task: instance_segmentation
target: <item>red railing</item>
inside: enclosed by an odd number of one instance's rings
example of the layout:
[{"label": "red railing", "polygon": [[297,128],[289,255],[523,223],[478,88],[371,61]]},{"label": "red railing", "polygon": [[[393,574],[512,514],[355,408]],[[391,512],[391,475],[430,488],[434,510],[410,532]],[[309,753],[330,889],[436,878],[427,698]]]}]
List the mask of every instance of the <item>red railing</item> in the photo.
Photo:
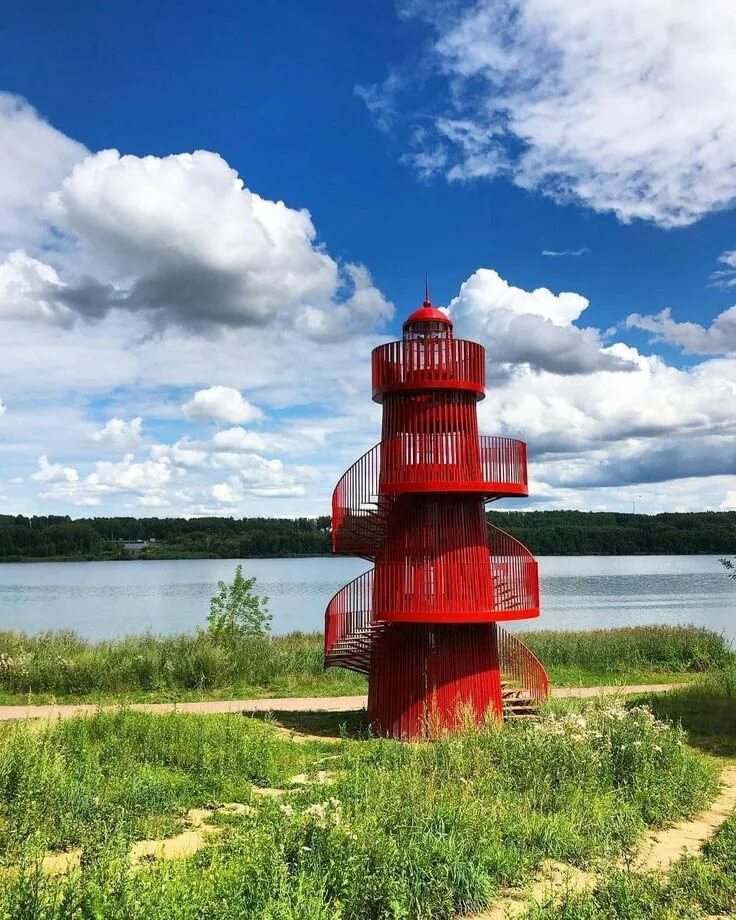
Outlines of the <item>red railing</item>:
[{"label": "red railing", "polygon": [[379,507],[383,509],[385,502],[380,499],[378,488],[381,454],[380,442],[363,455],[344,473],[334,490],[332,498],[332,552],[373,557],[382,535],[383,511],[379,514]]},{"label": "red railing", "polygon": [[502,611],[527,611],[526,617],[538,617],[540,603],[538,569],[537,561],[527,547],[504,531],[488,523],[489,546],[491,557],[491,564],[496,592],[496,608]]},{"label": "red railing", "polygon": [[468,435],[459,432],[429,433],[403,434],[388,438],[381,443],[380,474],[379,485],[380,491],[398,492],[415,491],[470,491],[492,496],[528,494],[526,443],[505,437]]},{"label": "red railing", "polygon": [[[370,570],[355,579],[335,594],[328,605],[325,617],[325,666],[341,666],[367,675],[369,669],[371,649],[377,635],[384,627],[382,623],[375,623],[372,614],[374,571]],[[513,683],[527,692],[532,699],[543,700],[547,698],[549,685],[547,673],[541,663],[520,638],[497,625],[499,667],[505,680]]]},{"label": "red railing", "polygon": [[542,664],[528,647],[515,635],[508,632],[501,627],[497,627],[499,664],[501,672],[504,678],[516,684],[522,689],[528,692],[530,698],[539,701],[547,699],[549,690],[548,675]]},{"label": "red railing", "polygon": [[419,492],[468,491],[483,493],[486,497],[528,494],[526,443],[513,439],[494,436],[471,437],[457,433],[446,434],[398,435],[377,444],[357,460],[339,480],[332,497],[332,528],[333,552],[373,556],[382,536],[385,515],[391,503],[390,494],[413,491]]},{"label": "red railing", "polygon": [[337,592],[329,602],[325,615],[325,666],[339,666],[367,674],[370,661],[370,653],[375,629],[372,625],[373,580],[374,570],[372,569],[356,578]]},{"label": "red railing", "polygon": [[392,391],[431,388],[448,388],[474,390],[482,397],[485,386],[485,349],[478,343],[455,338],[443,339],[402,340],[387,343],[373,350],[372,361],[373,398],[377,400],[385,391]]}]

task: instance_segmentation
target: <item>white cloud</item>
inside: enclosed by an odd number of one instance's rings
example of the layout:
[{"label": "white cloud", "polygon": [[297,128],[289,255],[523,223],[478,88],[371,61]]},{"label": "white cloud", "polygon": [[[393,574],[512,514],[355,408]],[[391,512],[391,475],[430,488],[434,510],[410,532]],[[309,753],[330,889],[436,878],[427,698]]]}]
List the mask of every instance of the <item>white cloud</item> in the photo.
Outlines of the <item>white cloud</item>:
[{"label": "white cloud", "polygon": [[233,475],[225,482],[214,485],[211,492],[213,498],[226,504],[236,504],[242,502],[247,495],[269,498],[303,496],[306,491],[305,486],[298,480],[305,477],[303,471],[301,477],[286,469],[280,459],[268,459],[256,454],[231,455],[237,459],[237,474]]},{"label": "white cloud", "polygon": [[151,450],[152,459],[168,458],[176,467],[194,468],[206,466],[209,456],[208,451],[186,438],[182,438],[170,446],[166,445],[154,445]]},{"label": "white cloud", "polygon": [[724,287],[724,288],[736,285],[736,250],[733,250],[724,252],[720,255],[718,261],[724,267],[715,271],[712,275],[711,279],[715,286]]},{"label": "white cloud", "polygon": [[0,399],[0,416],[1,416],[7,411],[7,407],[4,404],[1,398]]},{"label": "white cloud", "polygon": [[371,330],[380,326],[392,318],[393,306],[374,286],[369,272],[364,266],[349,264],[344,268],[352,286],[352,292],[340,306],[332,306],[328,309],[306,306],[298,321],[298,327],[312,338],[318,341],[342,340],[349,335]]},{"label": "white cloud", "polygon": [[692,354],[719,355],[736,354],[736,305],[717,315],[708,329],[694,322],[678,322],[671,317],[671,309],[667,308],[655,315],[630,314],[626,320],[626,327],[639,329],[653,333],[652,340],[666,343],[681,347],[685,353]]},{"label": "white cloud", "polygon": [[[470,4],[440,4],[423,0],[404,3],[404,14],[422,16],[434,29],[433,53],[422,54],[423,67],[442,73],[449,85],[436,110],[433,130],[427,130],[427,99],[417,103],[425,136],[413,148],[419,170],[425,173],[427,152],[437,161],[436,169],[453,181],[505,175],[522,188],[539,190],[559,201],[579,201],[600,212],[613,212],[625,222],[639,217],[668,227],[687,225],[708,213],[731,205],[736,199],[736,118],[736,9],[730,0],[646,0],[483,0]],[[382,89],[374,87],[363,93],[370,107],[384,117],[398,109],[397,96],[406,83],[393,74]]]},{"label": "white cloud", "polygon": [[558,250],[543,249],[541,255],[547,257],[563,257],[567,256],[572,257],[579,257],[589,252],[588,247],[581,247],[576,249]]},{"label": "white cloud", "polygon": [[544,287],[530,292],[511,285],[491,269],[478,269],[461,287],[458,296],[450,302],[450,311],[468,338],[481,340],[485,345],[491,368],[499,364],[527,364],[536,370],[546,370],[559,374],[585,374],[598,370],[627,370],[632,367],[629,361],[603,345],[598,330],[573,325],[588,305],[588,300],[577,293],[565,292],[556,295]]},{"label": "white cloud", "polygon": [[65,467],[57,463],[51,463],[46,455],[43,455],[38,458],[38,470],[31,475],[32,481],[50,483],[48,482],[76,483],[79,477],[76,469],[69,467]]},{"label": "white cloud", "polygon": [[101,428],[92,433],[92,440],[118,450],[126,452],[136,449],[142,443],[142,417],[136,417],[128,421],[116,417],[111,419]]},{"label": "white cloud", "polygon": [[[137,496],[140,504],[150,506],[152,502],[167,503],[164,491],[171,477],[171,463],[167,457],[136,462],[133,454],[129,453],[119,462],[97,461],[93,472],[80,479],[76,470],[65,469],[62,474],[57,474],[58,465],[43,464],[45,457],[40,458],[40,471],[32,477],[50,483],[50,488],[41,493],[41,498],[60,501],[79,506],[98,506],[104,500],[121,493]],[[45,475],[52,471],[53,475]]]},{"label": "white cloud", "polygon": [[86,148],[49,125],[23,98],[0,91],[0,254],[21,246],[34,248],[46,234],[47,230],[42,211],[42,203],[47,194],[57,188],[74,164],[88,154]]},{"label": "white cloud", "polygon": [[233,424],[252,422],[263,418],[263,412],[256,406],[247,401],[238,390],[231,387],[217,385],[196,392],[192,398],[183,407],[185,415],[192,420],[203,421],[221,421]]},{"label": "white cloud", "polygon": [[56,271],[50,266],[29,256],[23,251],[17,250],[10,253],[5,261],[0,264],[0,321],[15,320],[33,320],[68,327],[73,323],[74,317],[73,311],[58,301],[58,294],[63,288]]},{"label": "white cloud", "polygon": [[726,494],[724,501],[721,503],[720,508],[722,510],[736,510],[736,490],[729,490]]},{"label": "white cloud", "polygon": [[[5,478],[14,480],[13,509],[47,513],[51,499],[72,511],[89,505],[105,513],[152,513],[165,506],[170,514],[324,514],[337,477],[380,436],[380,408],[370,401],[370,349],[384,339],[373,332],[392,310],[361,266],[334,262],[326,253],[307,214],[252,195],[219,157],[128,158],[113,154],[91,156],[52,200],[48,216],[57,222],[53,247],[33,248],[22,234],[8,251],[27,250],[3,263],[1,402],[3,437],[0,442]],[[470,276],[452,303],[458,336],[484,340],[494,373],[488,399],[478,405],[483,430],[527,438],[533,458],[534,502],[559,506],[622,508],[644,489],[646,509],[718,507],[734,487],[728,464],[733,452],[736,361],[713,357],[682,370],[630,348],[596,329],[582,328],[589,301],[579,293],[516,288],[488,268]],[[193,405],[194,420],[222,423],[204,438],[180,407]],[[113,463],[98,458],[112,438],[127,455]],[[145,453],[132,423],[144,416],[149,447]],[[38,239],[46,224],[34,217],[26,238]],[[247,430],[263,413],[267,410],[269,430]],[[444,129],[470,137],[472,125]],[[110,423],[93,425],[102,410]],[[211,388],[213,377],[229,387]]]},{"label": "white cloud", "polygon": [[65,277],[19,250],[6,271],[13,286],[13,312],[69,324],[77,317],[97,321],[113,310],[141,313],[158,329],[173,324],[201,330],[300,322],[305,333],[321,338],[345,338],[359,329],[372,329],[391,317],[393,308],[374,287],[366,267],[349,263],[342,267],[320,245],[310,214],[264,198],[251,191],[219,155],[206,151],[162,157],[137,157],[106,150],[78,161],[59,189],[46,196],[46,214],[67,248]]}]

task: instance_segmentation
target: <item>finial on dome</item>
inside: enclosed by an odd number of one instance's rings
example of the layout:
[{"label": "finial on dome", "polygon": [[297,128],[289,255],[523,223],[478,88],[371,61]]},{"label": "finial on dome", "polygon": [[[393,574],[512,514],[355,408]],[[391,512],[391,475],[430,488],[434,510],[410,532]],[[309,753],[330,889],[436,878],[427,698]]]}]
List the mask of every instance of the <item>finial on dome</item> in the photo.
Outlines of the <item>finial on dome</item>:
[{"label": "finial on dome", "polygon": [[428,278],[428,274],[425,274],[425,297],[423,305],[425,307],[431,307],[430,295],[429,288]]}]

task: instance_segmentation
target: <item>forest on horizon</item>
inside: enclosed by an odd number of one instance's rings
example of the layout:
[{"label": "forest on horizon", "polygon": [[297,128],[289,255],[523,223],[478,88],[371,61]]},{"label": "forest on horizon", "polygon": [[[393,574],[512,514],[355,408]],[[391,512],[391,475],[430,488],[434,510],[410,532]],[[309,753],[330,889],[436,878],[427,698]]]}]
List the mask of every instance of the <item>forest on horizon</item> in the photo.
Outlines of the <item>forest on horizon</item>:
[{"label": "forest on horizon", "polygon": [[[329,555],[329,518],[168,518],[101,517],[73,519],[67,516],[25,516],[0,515],[0,562],[54,560],[77,561],[123,559],[132,555],[117,542],[121,540],[155,540],[136,556],[145,559],[279,557]],[[607,512],[551,511],[488,511],[488,520],[512,534],[539,555],[736,554],[736,511],[676,513],[650,515]]]}]

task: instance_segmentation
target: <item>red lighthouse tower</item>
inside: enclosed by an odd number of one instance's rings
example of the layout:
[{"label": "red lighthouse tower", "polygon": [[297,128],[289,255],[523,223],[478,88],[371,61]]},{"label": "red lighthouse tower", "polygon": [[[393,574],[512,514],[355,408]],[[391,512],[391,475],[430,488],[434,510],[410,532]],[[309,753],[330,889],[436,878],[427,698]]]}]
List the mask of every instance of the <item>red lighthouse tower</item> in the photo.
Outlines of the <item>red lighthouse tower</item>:
[{"label": "red lighthouse tower", "polygon": [[332,552],[372,559],[375,567],[348,584],[331,599],[326,612],[325,665],[345,667],[369,676],[368,714],[373,727],[379,734],[408,738],[417,737],[429,726],[451,730],[470,711],[478,721],[489,712],[501,717],[505,702],[541,699],[547,696],[547,674],[522,640],[500,628],[499,622],[539,616],[538,566],[529,550],[509,535],[486,523],[485,503],[503,497],[528,495],[526,445],[518,440],[478,435],[476,402],[485,397],[485,351],[481,344],[454,338],[452,321],[427,300],[403,324],[403,339],[377,347],[372,354],[373,400],[383,405],[382,439],[344,474],[334,491],[332,506]]}]

